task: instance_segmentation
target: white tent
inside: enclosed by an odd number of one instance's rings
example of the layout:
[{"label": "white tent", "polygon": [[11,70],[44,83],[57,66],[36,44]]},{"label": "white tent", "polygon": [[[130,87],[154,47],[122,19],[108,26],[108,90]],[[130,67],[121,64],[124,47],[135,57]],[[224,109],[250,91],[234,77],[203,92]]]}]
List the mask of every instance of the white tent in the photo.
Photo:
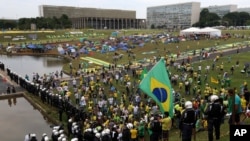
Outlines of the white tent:
[{"label": "white tent", "polygon": [[217,37],[221,36],[221,30],[208,27],[207,27],[200,29],[201,34],[209,34],[211,38],[212,37]]},{"label": "white tent", "polygon": [[207,34],[211,36],[209,37],[221,36],[221,30],[208,27],[200,29],[201,28],[190,27],[192,28],[185,29],[180,31],[180,35],[182,36],[184,35],[199,34]]},{"label": "white tent", "polygon": [[184,35],[196,34],[201,30],[199,28],[191,27],[192,28],[188,28],[180,31],[180,34],[181,36]]}]

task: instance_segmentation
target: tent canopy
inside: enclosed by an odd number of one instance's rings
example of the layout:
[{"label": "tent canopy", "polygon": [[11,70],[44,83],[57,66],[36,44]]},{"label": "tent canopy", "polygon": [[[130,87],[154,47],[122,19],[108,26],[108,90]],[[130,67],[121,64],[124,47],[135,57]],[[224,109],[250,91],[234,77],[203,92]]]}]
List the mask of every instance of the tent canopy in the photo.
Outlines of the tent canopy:
[{"label": "tent canopy", "polygon": [[180,31],[180,35],[182,36],[183,35],[200,34],[207,34],[211,36],[209,37],[220,36],[221,36],[221,30],[212,28],[211,27],[207,27],[200,29],[201,28],[190,27],[192,28],[185,29]]}]

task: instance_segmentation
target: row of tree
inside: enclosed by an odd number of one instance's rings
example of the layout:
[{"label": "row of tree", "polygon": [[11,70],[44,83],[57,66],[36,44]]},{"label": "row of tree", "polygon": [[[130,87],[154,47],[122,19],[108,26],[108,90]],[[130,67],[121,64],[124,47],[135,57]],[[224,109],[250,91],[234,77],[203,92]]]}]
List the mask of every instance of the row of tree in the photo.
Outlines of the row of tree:
[{"label": "row of tree", "polygon": [[42,17],[30,18],[21,18],[16,21],[17,20],[0,20],[0,27],[2,30],[11,29],[29,30],[31,29],[31,25],[34,24],[36,25],[36,29],[61,29],[70,28],[72,27],[72,23],[70,19],[69,19],[67,15],[63,14],[61,17],[57,18],[58,17],[46,18]]},{"label": "row of tree", "polygon": [[196,23],[192,26],[199,27],[204,27],[221,26],[221,25],[224,26],[228,27],[231,26],[245,26],[250,25],[250,14],[246,12],[232,12],[225,14],[222,18],[220,17],[215,13],[210,13],[208,9],[203,9],[200,13],[200,17],[199,22]]}]

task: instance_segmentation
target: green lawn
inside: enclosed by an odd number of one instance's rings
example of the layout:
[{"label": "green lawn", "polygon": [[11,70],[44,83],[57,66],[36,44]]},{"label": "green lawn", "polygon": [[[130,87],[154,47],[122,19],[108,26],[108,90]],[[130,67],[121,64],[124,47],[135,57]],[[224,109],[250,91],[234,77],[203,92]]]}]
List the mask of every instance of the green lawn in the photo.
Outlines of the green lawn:
[{"label": "green lawn", "polygon": [[[144,47],[137,47],[131,50],[136,54],[136,58],[134,59],[129,58],[126,52],[122,50],[118,50],[117,53],[124,54],[123,58],[117,62],[120,64],[127,64],[129,60],[132,61],[137,61],[141,60],[145,58],[151,58],[154,56],[162,56],[170,55],[171,53],[175,54],[180,51],[183,52],[197,50],[210,47],[230,44],[234,44],[236,48],[245,45],[245,41],[249,41],[250,30],[245,30],[233,31],[223,31],[223,33],[229,32],[233,35],[245,35],[245,38],[236,38],[236,36],[231,37],[227,40],[216,39],[210,40],[204,40],[204,39],[196,41],[185,41],[178,43],[163,44],[159,39],[157,44],[146,43]],[[224,70],[230,72],[230,67],[235,64],[236,60],[239,60],[240,64],[238,68],[235,68],[234,74],[230,75],[231,81],[231,88],[237,88],[238,91],[240,91],[240,86],[245,81],[249,84],[249,80],[246,76],[246,74],[242,74],[240,71],[243,67],[244,63],[249,62],[249,53],[245,52],[247,53],[242,53],[233,55],[229,55],[231,56],[230,62],[228,62],[228,56],[221,57],[216,64],[217,65],[224,64]],[[113,52],[103,54],[99,52],[94,52],[94,56],[90,56],[107,62],[112,63]],[[165,31],[157,30],[138,30],[130,31],[128,30],[124,35],[141,34],[154,34],[159,33]],[[221,141],[229,141],[229,135],[228,137],[229,128],[226,120],[221,129],[221,134],[222,136]],[[210,78],[212,75],[215,79],[220,71],[219,70],[215,70],[210,72],[209,70],[207,83],[213,87],[219,88],[221,86],[210,82]],[[104,30],[106,31],[97,31],[97,30],[93,32],[103,33],[105,35],[102,37],[96,37],[92,36],[87,38],[97,41],[103,38],[105,39],[108,38],[112,31]],[[191,65],[196,69],[198,65],[201,65],[203,69],[208,65],[212,65],[213,60],[203,60],[205,61],[192,63]],[[177,141],[181,140],[179,137],[179,130],[173,129],[170,134],[170,141]],[[207,141],[207,131],[197,133],[196,141]],[[58,120],[58,115],[56,109],[52,109],[43,105],[48,112],[48,114]],[[39,42],[45,43],[48,41],[53,41],[50,39],[46,39],[46,34],[41,32],[41,36],[39,33]],[[78,59],[74,59],[72,62],[74,67],[78,69],[78,65],[82,60]],[[114,84],[117,89],[121,92],[125,91],[125,87],[121,85]],[[75,45],[79,43],[79,37],[75,38],[64,39],[67,40],[74,41]],[[4,44],[8,43],[8,41],[3,40],[3,36],[7,35],[0,34],[0,42]],[[65,33],[65,31],[56,31],[56,33],[50,33],[50,35],[60,35]],[[65,63],[64,70],[65,72],[69,72],[69,65]],[[169,68],[172,74],[178,73],[173,67]],[[143,54],[143,52],[149,52],[152,51],[156,51],[156,53],[150,54]],[[174,89],[184,93],[184,89],[179,90],[177,86],[174,86]],[[192,98],[194,96],[186,96],[182,96],[187,100]],[[201,87],[203,92],[205,82],[203,82]],[[90,55],[82,55],[79,57],[85,57]],[[87,33],[91,31],[80,30]],[[10,34],[13,36],[20,35],[18,34]],[[249,118],[245,122],[250,123]],[[176,32],[171,34],[177,35],[178,33]],[[64,123],[66,123],[66,116],[63,118],[65,119]],[[20,42],[10,42],[13,43],[22,43]],[[204,76],[204,70],[201,75]],[[61,39],[52,39],[55,40],[63,40]],[[72,95],[72,99],[74,103],[74,99]],[[89,67],[95,67],[94,65]],[[104,87],[107,89],[109,87]],[[108,90],[105,92],[108,93]],[[129,103],[129,101],[126,102]]]}]

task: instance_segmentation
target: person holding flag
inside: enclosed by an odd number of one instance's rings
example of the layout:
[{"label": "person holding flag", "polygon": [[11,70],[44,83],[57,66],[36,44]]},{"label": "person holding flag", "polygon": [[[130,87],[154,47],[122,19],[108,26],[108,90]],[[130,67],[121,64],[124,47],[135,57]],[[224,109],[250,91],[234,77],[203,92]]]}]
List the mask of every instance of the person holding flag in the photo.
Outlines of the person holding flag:
[{"label": "person holding flag", "polygon": [[163,59],[160,59],[152,68],[142,80],[139,85],[139,88],[150,97],[154,100],[159,107],[162,114],[166,112],[169,112],[169,116],[172,118],[174,114],[173,111],[174,111],[173,97],[171,84],[170,82],[168,73],[166,68],[165,63]]}]

